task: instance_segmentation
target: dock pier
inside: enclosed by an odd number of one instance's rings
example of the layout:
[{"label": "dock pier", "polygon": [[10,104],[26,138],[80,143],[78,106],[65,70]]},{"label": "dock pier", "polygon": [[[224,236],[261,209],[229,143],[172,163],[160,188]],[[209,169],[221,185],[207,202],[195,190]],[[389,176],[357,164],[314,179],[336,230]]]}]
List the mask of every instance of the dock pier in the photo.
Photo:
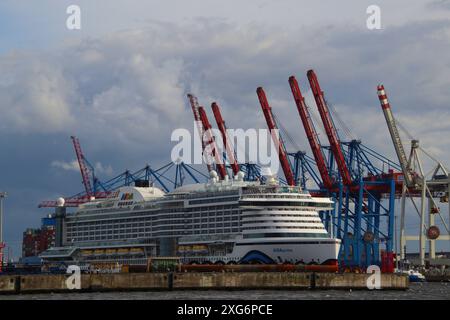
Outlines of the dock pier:
[{"label": "dock pier", "polygon": [[[362,273],[321,273],[287,272],[206,272],[199,273],[160,272],[156,273],[128,273],[106,274],[81,274],[80,289],[69,289],[66,283],[69,276],[64,274],[6,275],[0,275],[0,294],[7,294],[59,292],[94,291],[111,291],[180,290],[235,290],[276,289],[284,290],[333,289],[353,289],[368,290],[367,281],[370,275]],[[393,274],[381,274],[381,290],[406,290],[409,286],[408,276]]]}]

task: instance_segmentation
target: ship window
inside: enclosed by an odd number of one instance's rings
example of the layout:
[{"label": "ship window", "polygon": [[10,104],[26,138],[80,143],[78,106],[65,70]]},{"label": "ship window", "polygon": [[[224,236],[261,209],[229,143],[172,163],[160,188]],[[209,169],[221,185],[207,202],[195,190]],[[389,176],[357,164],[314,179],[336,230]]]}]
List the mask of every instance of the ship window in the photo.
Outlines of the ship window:
[{"label": "ship window", "polygon": [[321,230],[325,229],[321,226],[320,227],[312,226],[257,226],[255,227],[243,227],[243,230],[250,230],[269,229],[314,229]]},{"label": "ship window", "polygon": [[244,234],[244,238],[268,238],[275,237],[273,238],[286,237],[293,237],[314,238],[328,238],[328,234],[320,233],[257,233],[253,234]]},{"label": "ship window", "polygon": [[242,202],[242,205],[247,206],[287,206],[306,207],[325,207],[329,206],[329,204],[310,202],[306,202],[286,201],[248,201]]}]

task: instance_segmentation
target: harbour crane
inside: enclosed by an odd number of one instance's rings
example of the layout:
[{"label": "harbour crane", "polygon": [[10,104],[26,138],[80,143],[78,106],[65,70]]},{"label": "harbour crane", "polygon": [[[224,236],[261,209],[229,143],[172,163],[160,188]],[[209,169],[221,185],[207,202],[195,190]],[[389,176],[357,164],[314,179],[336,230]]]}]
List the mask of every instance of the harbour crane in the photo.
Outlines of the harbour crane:
[{"label": "harbour crane", "polygon": [[[405,250],[407,240],[419,240],[419,255],[420,265],[425,266],[426,241],[428,238],[429,244],[429,259],[435,259],[436,240],[450,240],[450,229],[441,214],[438,205],[434,199],[439,197],[442,203],[448,203],[448,198],[450,187],[450,178],[449,173],[443,164],[420,147],[419,140],[411,139],[411,149],[409,157],[407,159],[404,149],[384,86],[381,83],[377,88],[377,93],[398,159],[401,166],[404,178],[404,182],[402,186],[401,201],[400,226],[400,256],[401,260],[405,260]],[[405,231],[406,209],[406,198],[408,195],[411,200],[414,208],[417,212],[420,218],[419,236],[407,236]],[[419,151],[421,151],[436,164],[431,172],[431,178],[424,170]],[[440,217],[442,224],[449,235],[441,235],[440,229],[435,224],[435,216]],[[421,199],[420,207],[417,206],[413,199],[415,196]],[[449,224],[450,222],[450,205],[449,207]],[[428,214],[428,223],[425,221]]]},{"label": "harbour crane", "polygon": [[289,79],[289,82],[294,99],[305,130],[306,135],[308,139],[313,155],[317,165],[324,187],[329,190],[333,187],[333,182],[328,171],[324,155],[322,151],[320,143],[317,132],[315,128],[310,114],[304,98],[302,94],[297,81],[295,77],[291,76]]},{"label": "harbour crane", "polygon": [[384,114],[385,118],[391,137],[397,156],[401,166],[404,177],[405,182],[407,187],[411,188],[417,186],[416,177],[418,176],[412,170],[408,162],[401,138],[400,137],[395,120],[392,113],[391,107],[389,102],[383,85],[379,85],[377,88],[378,97]]},{"label": "harbour crane", "polygon": [[86,194],[89,197],[95,196],[90,182],[89,173],[88,167],[87,167],[85,158],[82,151],[79,140],[76,136],[71,136],[71,137],[77,158],[80,169],[80,172],[82,177],[82,181],[85,188]]},{"label": "harbour crane", "polygon": [[328,138],[332,152],[335,158],[336,163],[345,186],[352,186],[352,178],[349,170],[346,163],[345,158],[343,154],[340,141],[335,127],[330,116],[328,107],[325,99],[324,94],[320,86],[317,76],[313,70],[308,70],[307,75],[314,97],[320,115]]},{"label": "harbour crane", "polygon": [[280,163],[286,179],[288,186],[295,186],[295,179],[292,170],[291,166],[288,159],[287,154],[283,140],[275,132],[275,130],[278,130],[272,111],[263,88],[258,86],[257,93],[259,100],[266,122],[271,134],[274,143],[278,151],[279,159]]},{"label": "harbour crane", "polygon": [[236,156],[227,132],[225,122],[222,117],[219,105],[214,101],[211,106],[216,122],[221,133],[224,147],[226,151],[227,156],[233,172],[233,175],[236,176],[240,170],[239,165],[237,162]]},{"label": "harbour crane", "polygon": [[[393,260],[393,224],[395,195],[396,175],[392,172],[387,173],[375,167],[370,159],[372,157],[385,163],[390,163],[385,158],[363,146],[359,140],[353,140],[349,142],[341,142],[331,115],[329,106],[325,98],[314,70],[308,70],[307,76],[330,146],[326,147],[321,146],[317,133],[295,76],[289,79],[291,90],[316,162],[326,193],[332,196],[336,204],[335,210],[329,214],[324,215],[322,219],[329,220],[336,226],[336,234],[343,242],[341,257],[344,266],[352,267],[361,267],[380,262],[379,247],[382,242],[386,245],[386,249],[381,256],[381,264],[383,271],[392,272]],[[333,167],[335,161],[341,179],[334,180]],[[382,225],[380,220],[382,217],[386,219],[385,223],[386,231],[380,229]],[[388,200],[388,206],[382,206],[381,201],[386,195]],[[323,152],[323,148],[327,148],[329,152],[328,162]],[[368,172],[368,176],[363,176],[364,169]]]},{"label": "harbour crane", "polygon": [[[133,184],[137,185],[144,184],[152,185],[156,184],[167,193],[186,182],[184,177],[188,178],[195,183],[200,183],[200,179],[206,181],[209,176],[189,165],[183,162],[176,163],[171,161],[154,170],[149,164],[134,172],[127,170],[108,180],[101,183],[102,191],[95,191],[95,198],[100,199],[108,197],[117,189],[124,186],[129,186]],[[64,197],[64,207],[76,207],[91,200],[86,195],[84,191],[69,197]],[[59,206],[57,201],[43,201],[39,204],[39,208],[53,208]]]},{"label": "harbour crane", "polygon": [[[206,144],[205,146],[205,141],[203,140],[204,132],[203,124],[200,116],[199,109],[200,108],[197,97],[190,93],[187,95],[189,100],[194,117],[194,119],[201,142],[202,148],[202,154],[203,154]],[[208,172],[211,172],[212,168],[212,165],[208,162],[206,163]]]},{"label": "harbour crane", "polygon": [[[212,133],[212,127],[205,112],[204,108],[200,106],[198,109],[201,121],[203,125],[203,129],[206,135],[208,141],[205,145],[205,151],[208,146],[208,151],[211,150],[212,155],[216,164],[216,166],[219,175],[222,180],[228,175],[224,164],[218,148]],[[207,163],[209,160],[207,158]],[[206,156],[209,158],[209,155]]]}]

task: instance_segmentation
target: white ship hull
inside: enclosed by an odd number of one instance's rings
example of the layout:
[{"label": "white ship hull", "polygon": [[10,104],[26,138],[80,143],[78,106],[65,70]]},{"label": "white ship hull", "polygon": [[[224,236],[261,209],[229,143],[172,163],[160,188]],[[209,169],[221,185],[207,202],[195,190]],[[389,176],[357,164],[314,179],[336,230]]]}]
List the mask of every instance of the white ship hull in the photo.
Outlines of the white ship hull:
[{"label": "white ship hull", "polygon": [[228,254],[204,255],[192,255],[183,257],[186,263],[250,263],[255,262],[272,264],[273,263],[303,263],[308,264],[313,263],[320,264],[337,260],[341,243],[340,240],[331,238],[314,239],[296,238],[268,238],[266,239],[243,239],[237,240],[234,244],[232,252]]},{"label": "white ship hull", "polygon": [[340,240],[327,238],[329,239],[272,239],[268,238],[258,242],[241,240],[235,244],[235,248],[230,256],[232,258],[240,260],[246,257],[251,252],[260,252],[268,257],[277,263],[282,263],[287,262],[294,263],[301,262],[308,263],[315,262],[319,264],[329,260],[336,260],[338,257],[340,245]]}]

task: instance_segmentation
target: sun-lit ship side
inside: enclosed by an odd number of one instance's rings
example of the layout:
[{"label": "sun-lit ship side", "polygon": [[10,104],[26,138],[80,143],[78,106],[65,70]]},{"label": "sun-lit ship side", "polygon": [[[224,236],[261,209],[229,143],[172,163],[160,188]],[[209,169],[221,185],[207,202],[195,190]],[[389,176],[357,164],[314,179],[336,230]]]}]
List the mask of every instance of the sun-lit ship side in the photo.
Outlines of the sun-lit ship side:
[{"label": "sun-lit ship side", "polygon": [[295,263],[321,263],[331,260],[336,260],[339,252],[340,240],[330,237],[321,220],[318,212],[332,209],[332,201],[327,198],[315,198],[298,187],[288,187],[279,185],[274,179],[270,179],[265,183],[244,181],[241,174],[234,179],[219,181],[213,177],[209,183],[186,185],[168,193],[154,187],[124,187],[119,189],[109,199],[95,200],[80,206],[76,212],[66,214],[63,219],[62,228],[63,245],[44,252],[41,257],[48,261],[75,261],[79,263],[105,262],[109,261],[127,264],[145,264],[148,257],[167,256],[178,256],[186,263],[243,263],[247,262],[276,263],[290,262]]}]

